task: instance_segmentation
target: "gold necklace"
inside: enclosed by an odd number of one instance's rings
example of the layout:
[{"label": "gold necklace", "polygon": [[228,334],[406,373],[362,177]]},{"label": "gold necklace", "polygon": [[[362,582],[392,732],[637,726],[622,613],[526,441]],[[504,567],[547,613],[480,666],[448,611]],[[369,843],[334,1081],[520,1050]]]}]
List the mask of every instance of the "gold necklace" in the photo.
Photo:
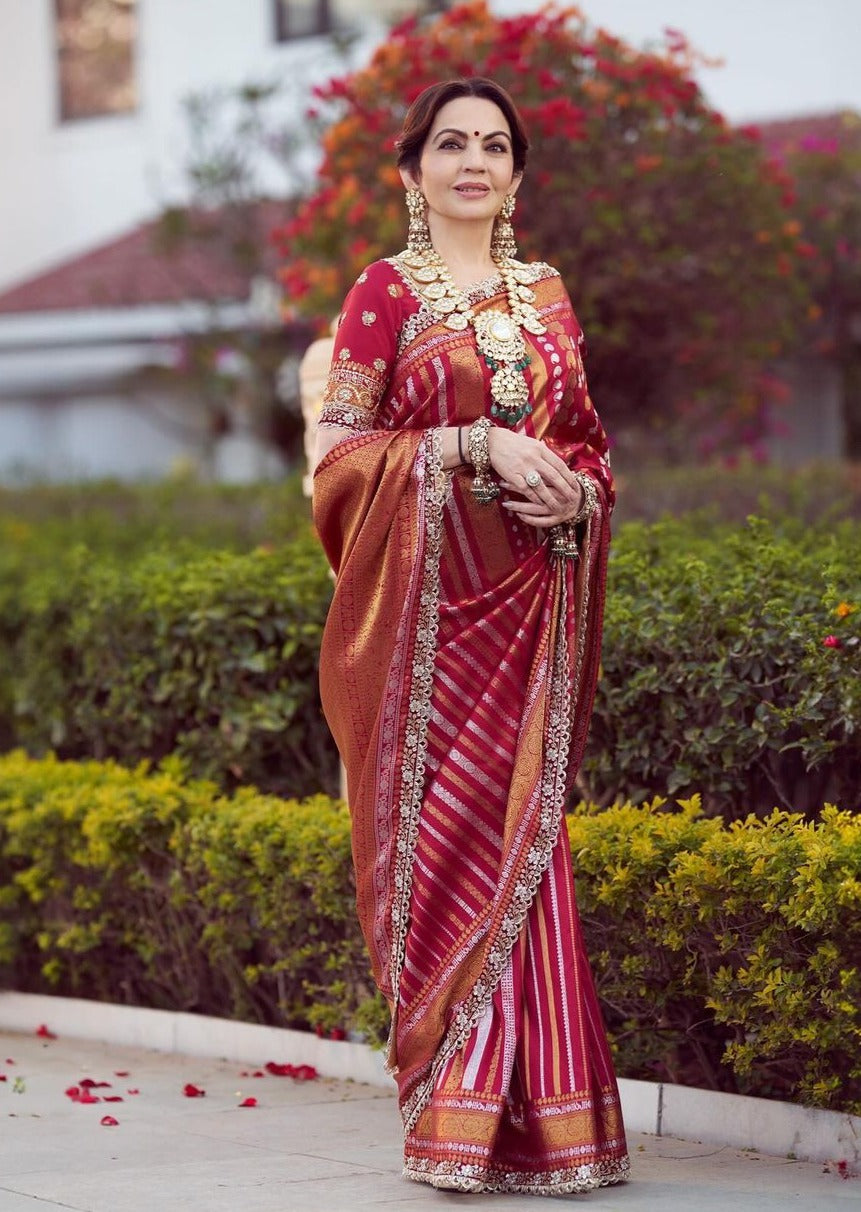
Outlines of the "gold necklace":
[{"label": "gold necklace", "polygon": [[456,285],[446,264],[434,249],[423,252],[406,251],[397,257],[420,296],[434,315],[453,331],[464,331],[470,324],[475,332],[477,347],[492,372],[491,383],[491,416],[512,427],[532,411],[525,371],[530,361],[522,329],[538,336],[546,331],[533,304],[535,295],[528,285],[531,280],[530,271],[507,258],[497,264],[505,286],[509,310],[485,309],[476,313],[463,290]]}]

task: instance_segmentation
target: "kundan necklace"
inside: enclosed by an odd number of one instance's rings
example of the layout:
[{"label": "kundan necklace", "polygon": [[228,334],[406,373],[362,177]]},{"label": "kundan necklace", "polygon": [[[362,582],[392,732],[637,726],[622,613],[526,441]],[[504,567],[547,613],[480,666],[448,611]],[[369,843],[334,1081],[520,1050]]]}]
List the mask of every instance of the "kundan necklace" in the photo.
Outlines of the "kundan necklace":
[{"label": "kundan necklace", "polygon": [[398,256],[397,260],[411,280],[417,292],[434,315],[453,331],[464,331],[470,324],[475,332],[477,347],[492,373],[490,386],[492,399],[491,416],[512,427],[532,411],[528,385],[524,373],[530,361],[522,329],[538,336],[546,331],[534,306],[535,295],[529,284],[532,279],[531,271],[508,258],[497,263],[507,293],[508,313],[495,308],[475,311],[464,291],[456,285],[446,264],[434,249],[420,252],[408,250]]}]

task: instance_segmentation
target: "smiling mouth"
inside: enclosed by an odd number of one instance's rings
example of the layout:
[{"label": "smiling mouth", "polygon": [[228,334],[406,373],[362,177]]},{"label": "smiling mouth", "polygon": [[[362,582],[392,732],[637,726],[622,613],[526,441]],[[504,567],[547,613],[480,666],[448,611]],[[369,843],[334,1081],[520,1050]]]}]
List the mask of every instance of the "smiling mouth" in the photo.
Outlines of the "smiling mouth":
[{"label": "smiling mouth", "polygon": [[489,188],[487,186],[479,185],[467,185],[465,184],[454,187],[456,192],[475,194],[486,194],[490,192]]}]

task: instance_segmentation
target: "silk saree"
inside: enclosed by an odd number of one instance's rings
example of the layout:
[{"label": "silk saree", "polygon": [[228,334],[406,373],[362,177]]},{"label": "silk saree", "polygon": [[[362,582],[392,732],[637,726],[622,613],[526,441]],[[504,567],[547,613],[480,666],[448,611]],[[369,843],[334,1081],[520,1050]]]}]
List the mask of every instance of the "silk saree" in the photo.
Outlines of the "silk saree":
[{"label": "silk saree", "polygon": [[[555,557],[546,533],[520,522],[497,503],[477,504],[470,493],[471,468],[442,469],[440,427],[470,424],[489,409],[489,370],[476,349],[473,331],[453,332],[427,309],[398,256],[374,264],[361,274],[343,309],[319,423],[342,426],[345,433],[314,473],[314,521],[337,579],[320,655],[322,705],[346,768],[358,910],[375,977],[393,1012],[387,1060],[397,1082],[405,1132],[405,1176],[443,1188],[547,1194],[581,1191],[626,1179],[628,1163],[617,1085],[578,920],[564,809],[583,752],[597,675],[613,484],[604,431],[589,396],[582,360],[582,335],[557,272],[541,262],[523,267],[546,332],[527,336],[532,411],[518,426],[594,477],[599,507],[577,534],[578,558]],[[469,296],[474,308],[507,306],[501,277],[475,285]]]}]

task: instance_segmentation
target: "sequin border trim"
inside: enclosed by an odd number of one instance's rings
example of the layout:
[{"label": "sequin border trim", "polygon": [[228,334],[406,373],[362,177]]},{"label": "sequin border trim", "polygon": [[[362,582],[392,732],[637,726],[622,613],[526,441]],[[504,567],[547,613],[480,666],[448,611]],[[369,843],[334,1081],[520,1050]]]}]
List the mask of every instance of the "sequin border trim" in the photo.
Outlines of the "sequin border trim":
[{"label": "sequin border trim", "polygon": [[480,1166],[460,1162],[432,1161],[428,1159],[413,1159],[404,1167],[403,1174],[406,1178],[427,1184],[439,1189],[452,1189],[469,1192],[506,1192],[548,1196],[591,1191],[601,1187],[627,1181],[630,1176],[630,1160],[625,1154],[619,1158],[582,1165],[572,1169],[560,1169],[536,1172],[528,1175],[521,1171],[487,1170]]},{"label": "sequin border trim", "polygon": [[443,534],[443,508],[447,486],[443,463],[441,430],[433,429],[423,438],[423,506],[425,537],[424,566],[412,663],[412,677],[402,760],[394,880],[395,888],[391,910],[391,976],[393,992],[392,1025],[387,1048],[387,1069],[393,1071],[400,981],[404,960],[409,920],[413,859],[418,840],[419,819],[424,791],[428,725],[430,719],[437,640],[440,593],[440,558]]}]

